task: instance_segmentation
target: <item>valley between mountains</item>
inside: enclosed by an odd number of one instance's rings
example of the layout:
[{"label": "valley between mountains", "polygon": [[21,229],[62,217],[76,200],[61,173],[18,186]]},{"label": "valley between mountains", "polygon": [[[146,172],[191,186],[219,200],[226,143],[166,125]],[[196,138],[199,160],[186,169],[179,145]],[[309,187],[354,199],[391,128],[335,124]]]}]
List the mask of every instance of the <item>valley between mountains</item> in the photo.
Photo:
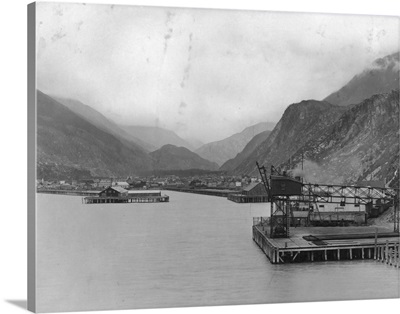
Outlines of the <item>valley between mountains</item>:
[{"label": "valley between mountains", "polygon": [[365,70],[357,74],[344,86],[321,100],[304,100],[288,105],[279,121],[274,122],[260,116],[259,123],[249,126],[240,132],[218,141],[203,144],[199,139],[182,138],[172,131],[160,127],[135,125],[120,125],[98,111],[76,99],[63,98],[37,91],[37,179],[52,179],[110,177],[123,177],[156,173],[160,171],[217,171],[221,174],[240,176],[257,176],[256,161],[268,167],[272,165],[291,171],[295,171],[309,182],[322,183],[350,183],[365,180],[380,180],[393,187],[398,186],[399,176],[399,53],[394,53],[365,66]]}]

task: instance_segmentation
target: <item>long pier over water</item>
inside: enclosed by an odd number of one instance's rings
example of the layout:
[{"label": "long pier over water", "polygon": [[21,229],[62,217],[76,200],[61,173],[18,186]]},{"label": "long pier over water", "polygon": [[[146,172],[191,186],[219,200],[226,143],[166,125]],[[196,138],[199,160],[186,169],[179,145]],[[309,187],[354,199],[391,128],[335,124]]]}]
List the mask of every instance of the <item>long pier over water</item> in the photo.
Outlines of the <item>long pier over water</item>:
[{"label": "long pier over water", "polygon": [[165,202],[169,202],[169,196],[167,195],[156,195],[158,196],[150,195],[141,195],[135,194],[137,195],[120,196],[116,196],[112,197],[108,196],[100,197],[86,197],[81,201],[87,204],[92,204],[113,203],[148,203]]},{"label": "long pier over water", "polygon": [[164,190],[168,190],[172,191],[189,193],[206,195],[222,197],[228,197],[231,193],[235,193],[236,191],[229,190],[211,189],[198,189],[180,188],[168,187],[164,187]]}]

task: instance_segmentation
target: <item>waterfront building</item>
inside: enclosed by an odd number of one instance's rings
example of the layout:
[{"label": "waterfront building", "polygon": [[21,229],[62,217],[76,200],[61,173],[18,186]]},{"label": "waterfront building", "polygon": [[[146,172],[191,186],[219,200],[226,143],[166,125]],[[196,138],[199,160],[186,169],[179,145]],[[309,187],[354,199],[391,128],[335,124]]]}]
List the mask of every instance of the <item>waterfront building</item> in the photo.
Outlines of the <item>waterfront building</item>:
[{"label": "waterfront building", "polygon": [[128,191],[118,186],[110,186],[100,192],[99,195],[101,197],[115,197],[126,196],[128,195]]},{"label": "waterfront building", "polygon": [[243,190],[239,193],[233,193],[228,195],[228,200],[230,200],[239,203],[249,203],[268,202],[268,196],[266,190],[264,186],[261,182],[253,182],[248,185],[242,189]]}]

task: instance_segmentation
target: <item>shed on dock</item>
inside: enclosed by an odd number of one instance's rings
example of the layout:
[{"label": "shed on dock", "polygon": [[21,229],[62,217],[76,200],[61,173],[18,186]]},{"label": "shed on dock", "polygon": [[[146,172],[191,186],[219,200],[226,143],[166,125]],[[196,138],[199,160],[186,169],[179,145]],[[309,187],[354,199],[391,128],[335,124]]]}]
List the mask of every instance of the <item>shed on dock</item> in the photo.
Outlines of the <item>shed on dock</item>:
[{"label": "shed on dock", "polygon": [[128,191],[127,190],[117,186],[109,186],[100,192],[99,195],[101,197],[113,197],[126,196],[128,195]]},{"label": "shed on dock", "polygon": [[228,200],[230,200],[239,203],[251,203],[268,202],[268,195],[266,190],[264,186],[261,182],[252,182],[247,186],[242,189],[241,193],[233,193],[228,195]]},{"label": "shed on dock", "polygon": [[271,175],[271,192],[272,196],[285,196],[302,195],[302,186],[303,186],[302,182],[292,178],[284,176],[279,176]]},{"label": "shed on dock", "polygon": [[267,195],[265,188],[261,182],[251,182],[250,184],[243,188],[242,194],[247,196],[262,195]]}]

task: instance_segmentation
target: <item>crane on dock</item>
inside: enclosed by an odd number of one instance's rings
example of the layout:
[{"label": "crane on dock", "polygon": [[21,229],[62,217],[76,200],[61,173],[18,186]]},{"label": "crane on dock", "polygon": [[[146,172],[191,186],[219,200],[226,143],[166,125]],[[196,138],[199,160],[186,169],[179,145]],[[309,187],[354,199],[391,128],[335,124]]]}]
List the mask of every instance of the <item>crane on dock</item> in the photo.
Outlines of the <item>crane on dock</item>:
[{"label": "crane on dock", "polygon": [[[290,233],[291,219],[293,215],[293,209],[298,207],[298,203],[307,204],[309,214],[313,222],[322,224],[339,223],[356,217],[360,217],[360,209],[358,214],[354,211],[353,217],[345,210],[345,206],[353,206],[353,210],[362,206],[366,208],[365,215],[367,213],[372,216],[381,214],[383,210],[393,206],[394,232],[399,233],[400,212],[399,211],[399,189],[389,188],[382,188],[367,186],[345,185],[319,184],[305,183],[299,178],[293,178],[271,165],[269,178],[265,166],[261,166],[256,162],[263,184],[267,192],[271,210],[269,221],[271,238],[286,238],[290,237]],[[324,207],[324,204],[336,204],[336,208],[335,213],[331,212],[321,212],[318,207]],[[339,213],[338,208],[344,209]]]}]

